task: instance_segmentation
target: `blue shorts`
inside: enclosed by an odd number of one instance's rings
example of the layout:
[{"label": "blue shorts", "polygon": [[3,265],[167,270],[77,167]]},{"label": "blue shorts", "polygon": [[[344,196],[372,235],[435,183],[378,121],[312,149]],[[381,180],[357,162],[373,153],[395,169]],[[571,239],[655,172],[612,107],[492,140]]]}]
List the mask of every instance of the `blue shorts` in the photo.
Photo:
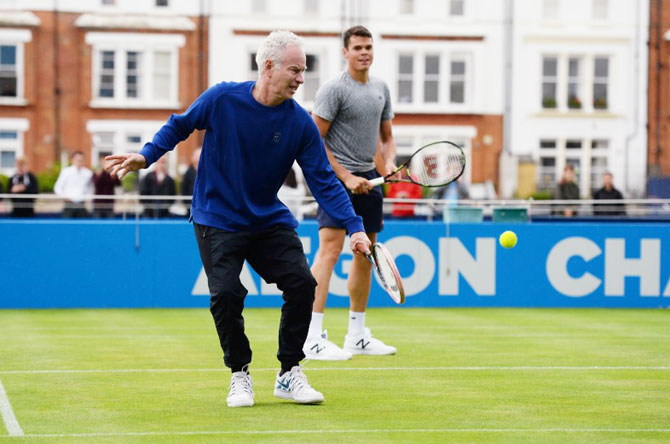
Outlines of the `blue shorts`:
[{"label": "blue shorts", "polygon": [[[362,217],[365,231],[369,233],[379,233],[383,228],[383,196],[381,186],[376,186],[367,194],[354,194],[348,189],[344,187],[353,205],[355,213]],[[333,228],[345,228],[333,219],[319,206],[317,212],[317,218],[319,229],[326,227]],[[375,169],[365,172],[353,172],[354,175],[370,180],[380,176]]]}]

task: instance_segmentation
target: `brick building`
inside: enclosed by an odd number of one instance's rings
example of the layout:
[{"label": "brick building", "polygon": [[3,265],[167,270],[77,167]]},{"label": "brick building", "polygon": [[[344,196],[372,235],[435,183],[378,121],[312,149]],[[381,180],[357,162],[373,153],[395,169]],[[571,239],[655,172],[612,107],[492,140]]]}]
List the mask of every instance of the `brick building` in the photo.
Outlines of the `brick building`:
[{"label": "brick building", "polygon": [[670,0],[651,0],[650,7],[649,52],[648,105],[648,173],[650,177],[659,176],[670,176],[670,33]]},{"label": "brick building", "polygon": [[[60,1],[55,11],[52,2],[36,0],[21,0],[19,10],[16,2],[0,2],[0,174],[12,173],[15,157],[25,157],[34,171],[44,170],[54,161],[66,161],[69,153],[78,150],[85,152],[89,165],[97,165],[98,155],[138,150],[160,127],[171,113],[182,112],[207,86],[207,20],[196,2],[185,0],[134,0]],[[199,145],[201,135],[195,134],[168,156],[171,172],[176,173],[177,165],[188,163],[191,151]]]}]

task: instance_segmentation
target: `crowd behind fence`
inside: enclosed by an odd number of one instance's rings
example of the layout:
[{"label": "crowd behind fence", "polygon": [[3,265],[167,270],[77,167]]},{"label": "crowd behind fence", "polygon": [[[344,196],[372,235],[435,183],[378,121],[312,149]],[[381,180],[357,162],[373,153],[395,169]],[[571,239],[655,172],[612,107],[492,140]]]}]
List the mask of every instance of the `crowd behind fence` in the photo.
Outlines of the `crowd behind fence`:
[{"label": "crowd behind fence", "polygon": [[[670,199],[577,200],[541,200],[527,199],[505,200],[497,199],[452,201],[444,199],[428,199],[384,198],[384,213],[386,218],[405,219],[421,219],[429,221],[443,220],[447,222],[476,222],[486,220],[506,220],[519,222],[545,219],[560,220],[629,220],[670,221]],[[190,196],[175,195],[165,196],[142,196],[135,194],[93,195],[84,196],[85,217],[100,218],[97,214],[106,214],[116,219],[137,218],[155,219],[166,218],[188,218],[191,200]],[[34,216],[44,218],[61,218],[66,204],[62,197],[52,194],[24,194],[19,197],[13,194],[0,194],[0,218],[11,218],[14,208],[34,207]],[[312,196],[283,198],[283,202],[291,208],[298,219],[315,217],[317,204]],[[412,206],[411,215],[402,217],[393,216],[393,207],[399,205]],[[570,207],[572,215],[567,217],[562,211]],[[113,210],[100,213],[96,209]]]}]

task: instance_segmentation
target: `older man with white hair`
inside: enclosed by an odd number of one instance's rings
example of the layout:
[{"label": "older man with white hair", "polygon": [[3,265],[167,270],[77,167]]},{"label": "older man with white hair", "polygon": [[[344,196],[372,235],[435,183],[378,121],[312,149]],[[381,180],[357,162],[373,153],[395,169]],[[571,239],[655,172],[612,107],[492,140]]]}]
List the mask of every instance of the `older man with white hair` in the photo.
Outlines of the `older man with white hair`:
[{"label": "older man with white hair", "polygon": [[244,331],[243,307],[247,291],[238,279],[245,259],[267,282],[275,283],[283,293],[277,358],[282,364],[274,385],[274,396],[300,403],[321,403],[324,399],[323,395],[311,387],[299,364],[305,355],[302,350],[308,331],[316,285],[295,229],[299,223],[276,195],[296,159],[312,192],[322,207],[348,230],[352,250],[359,255],[369,252],[370,241],[365,234],[361,218],[355,214],[347,194],[330,167],[320,134],[309,114],[291,98],[304,80],[306,61],[301,38],[288,31],[274,31],[263,42],[257,54],[260,79],[243,83],[223,82],[209,88],[183,114],[173,115],[154,137],[139,153],[108,156],[108,168],[112,174],[122,177],[130,171],[146,168],[198,128],[206,130],[197,174],[191,211],[202,261],[207,275],[211,299],[210,307],[224,354],[224,362],[233,372],[227,401],[230,407],[251,406],[254,402],[253,386],[249,370],[252,354],[248,339]]}]

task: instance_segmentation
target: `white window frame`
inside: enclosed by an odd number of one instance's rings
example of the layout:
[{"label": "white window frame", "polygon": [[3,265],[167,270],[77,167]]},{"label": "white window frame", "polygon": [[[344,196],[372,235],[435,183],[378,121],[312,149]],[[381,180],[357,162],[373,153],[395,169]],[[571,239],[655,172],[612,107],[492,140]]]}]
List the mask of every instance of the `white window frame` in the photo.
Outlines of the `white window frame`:
[{"label": "white window frame", "polygon": [[[560,57],[553,54],[544,54],[541,56],[540,67],[540,107],[544,110],[554,110],[559,108],[560,98],[559,86],[560,66]],[[552,107],[545,106],[544,87],[544,83],[553,83],[555,87],[554,98],[555,105]],[[545,74],[544,69],[545,59],[554,59],[556,62],[556,73],[552,75]]]},{"label": "white window frame", "polygon": [[[585,98],[583,81],[584,75],[584,58],[576,55],[571,55],[567,57],[567,68],[566,75],[567,73],[566,92],[566,105],[570,111],[571,110],[581,111],[585,106]],[[576,85],[577,92],[575,96],[579,102],[580,106],[571,105],[570,100],[571,99],[570,92],[570,85]],[[570,73],[570,61],[577,61],[577,74],[573,76]]]},{"label": "white window frame", "polygon": [[[449,17],[454,18],[461,18],[465,17],[466,13],[466,0],[449,0],[448,9],[448,13]],[[460,3],[461,13],[459,14],[455,14],[454,11],[454,7],[456,3]]]},{"label": "white window frame", "polygon": [[[604,172],[609,171],[609,156],[611,141],[606,138],[593,138],[589,144],[590,148],[589,159],[590,170],[589,183],[589,189],[594,191],[602,187],[602,177]],[[595,159],[604,159],[605,163],[604,167],[594,168],[593,163]],[[604,142],[602,146],[596,148],[593,145],[598,142]]]},{"label": "white window frame", "polygon": [[[448,95],[447,101],[451,107],[464,107],[470,102],[469,93],[469,87],[470,67],[471,65],[469,56],[465,54],[454,53],[448,60],[448,68],[445,72],[448,76],[448,85],[445,89]],[[463,84],[463,102],[452,102],[451,91],[452,83],[462,80]],[[464,74],[455,74],[451,73],[452,63],[461,61],[464,65]]]},{"label": "white window frame", "polygon": [[[593,68],[592,87],[592,95],[591,102],[595,112],[606,112],[611,110],[611,100],[612,96],[611,91],[611,75],[613,71],[612,68],[612,57],[605,55],[595,55],[592,59]],[[603,108],[595,108],[595,84],[604,84],[606,87],[606,106]],[[607,77],[596,77],[595,66],[597,59],[603,59],[607,60]]]},{"label": "white window frame", "polygon": [[[181,107],[178,100],[179,74],[179,49],[185,45],[185,36],[177,34],[145,34],[123,33],[103,33],[91,32],[86,35],[86,42],[92,46],[92,77],[91,81],[92,93],[92,99],[89,105],[94,108],[100,107],[111,108],[152,108],[177,109]],[[155,52],[168,52],[170,56],[170,71],[171,75],[168,98],[164,99],[154,98],[154,72],[145,68],[154,66],[153,60]],[[101,56],[103,51],[109,51],[114,52],[115,61],[114,68],[114,98],[99,97],[101,70]],[[127,97],[126,85],[127,57],[127,52],[139,52],[142,65],[139,70],[140,82],[138,86],[141,96],[136,98]]]},{"label": "white window frame", "polygon": [[410,16],[416,13],[416,0],[398,0],[398,14],[402,16]]},{"label": "white window frame", "polygon": [[29,30],[13,29],[0,29],[0,45],[7,46],[16,46],[16,74],[17,78],[16,93],[16,97],[0,97],[0,105],[14,105],[23,106],[27,105],[27,101],[25,97],[25,43],[32,41],[32,32]]},{"label": "white window frame", "polygon": [[608,0],[592,0],[591,5],[592,3],[592,19],[596,21],[606,21],[609,17],[609,13],[610,5]]},{"label": "white window frame", "polygon": [[[13,151],[16,159],[20,158],[24,156],[24,134],[29,128],[29,123],[28,119],[18,118],[0,118],[0,132],[16,132],[18,138],[14,139],[0,139],[0,151]],[[15,170],[15,164],[10,167],[4,168],[0,168],[0,174],[10,176],[14,174]]]},{"label": "white window frame", "polygon": [[305,51],[306,58],[308,55],[315,56],[318,60],[318,69],[312,72],[308,71],[304,72],[305,83],[309,77],[310,80],[317,79],[317,86],[314,92],[314,98],[306,98],[305,95],[306,90],[304,84],[299,88],[295,95],[295,99],[302,104],[306,106],[310,106],[314,104],[314,99],[319,88],[323,83],[326,78],[326,73],[324,69],[325,62],[326,60],[325,51],[321,49],[311,49],[306,46]]},{"label": "white window frame", "polygon": [[[406,47],[397,49],[395,59],[395,66],[396,80],[393,84],[391,91],[397,109],[408,112],[419,109],[423,112],[464,112],[471,108],[473,103],[472,88],[474,81],[473,63],[475,54],[471,51],[447,51],[431,48],[424,50]],[[425,81],[430,79],[434,76],[426,77],[425,64],[427,56],[439,56],[438,102],[425,102]],[[463,80],[464,84],[464,102],[451,102],[451,81]],[[412,81],[412,100],[408,102],[399,102],[399,81]],[[408,56],[413,58],[413,70],[411,74],[400,74],[400,56]],[[466,65],[464,74],[458,74],[456,78],[452,77],[451,68],[451,62],[462,62]]]},{"label": "white window frame", "polygon": [[541,13],[542,19],[547,20],[554,21],[559,20],[560,16],[560,0],[542,0],[541,7]]}]

